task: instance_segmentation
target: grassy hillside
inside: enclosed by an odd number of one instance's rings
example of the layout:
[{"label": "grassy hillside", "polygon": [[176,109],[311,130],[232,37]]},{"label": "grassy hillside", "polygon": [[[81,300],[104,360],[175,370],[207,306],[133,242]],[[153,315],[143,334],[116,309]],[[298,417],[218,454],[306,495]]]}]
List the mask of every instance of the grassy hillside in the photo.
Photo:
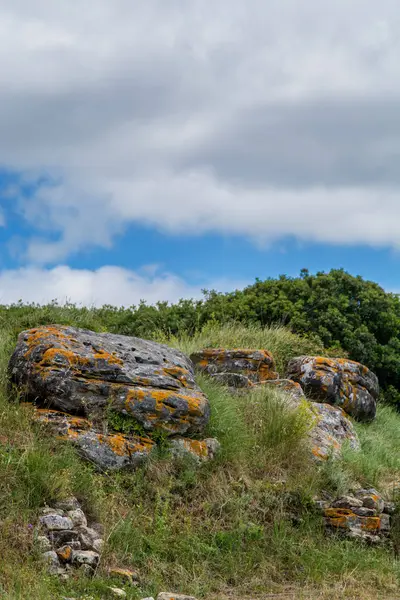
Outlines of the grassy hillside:
[{"label": "grassy hillside", "polygon": [[[225,390],[206,378],[199,378],[199,383],[210,399],[213,414],[206,434],[220,439],[223,450],[216,462],[197,468],[189,461],[172,462],[161,453],[139,471],[109,476],[96,474],[89,466],[82,463],[70,447],[49,437],[39,426],[31,423],[26,408],[8,399],[6,367],[19,330],[40,324],[56,322],[100,330],[108,328],[95,311],[51,307],[1,312],[0,337],[0,597],[25,600],[47,600],[64,597],[107,599],[106,587],[111,584],[103,572],[109,565],[133,567],[140,573],[141,587],[127,591],[132,599],[153,595],[162,589],[171,589],[206,598],[243,598],[286,593],[295,598],[395,598],[400,594],[400,563],[387,549],[366,547],[358,543],[325,537],[320,518],[314,511],[311,499],[322,490],[345,491],[356,480],[368,485],[376,485],[389,493],[394,481],[400,480],[400,416],[388,407],[379,407],[377,420],[372,425],[356,425],[363,445],[361,454],[348,452],[341,463],[328,463],[318,471],[311,462],[305,447],[306,423],[301,413],[293,413],[282,403],[278,392],[266,389],[257,391],[246,397],[233,397]],[[63,583],[49,577],[42,571],[32,550],[38,510],[42,506],[71,493],[77,495],[87,511],[105,524],[107,545],[100,571],[94,580],[77,577]],[[186,334],[166,338],[165,334],[155,334],[159,339],[188,352],[204,346],[247,346],[268,348],[275,354],[281,373],[289,356],[323,351],[317,343],[298,337],[285,329],[238,325],[210,325],[192,337]]]}]

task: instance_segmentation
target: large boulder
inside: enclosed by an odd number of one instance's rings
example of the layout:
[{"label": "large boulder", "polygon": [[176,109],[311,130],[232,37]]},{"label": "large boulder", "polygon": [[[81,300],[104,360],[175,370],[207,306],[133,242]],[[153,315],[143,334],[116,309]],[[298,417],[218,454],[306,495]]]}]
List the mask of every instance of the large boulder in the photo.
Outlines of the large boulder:
[{"label": "large boulder", "polygon": [[191,359],[197,368],[209,375],[213,375],[221,373],[238,374],[246,376],[252,383],[260,383],[269,380],[276,379],[279,377],[275,370],[276,368],[274,359],[271,353],[267,350],[207,348],[191,354]]},{"label": "large boulder", "polygon": [[374,419],[376,412],[376,403],[379,393],[379,385],[377,377],[366,367],[356,362],[345,359],[333,359],[317,356],[318,357],[303,356],[292,359],[289,363],[287,370],[287,377],[300,383],[308,397],[314,400],[340,406],[348,414],[361,421],[368,421]]},{"label": "large boulder", "polygon": [[196,433],[202,431],[208,421],[210,412],[208,400],[195,383],[193,366],[190,360],[179,351],[157,343],[137,338],[54,325],[41,327],[22,332],[9,364],[10,375],[24,399],[61,411],[94,419],[101,419],[109,409],[133,418],[146,431],[161,431],[167,435]]}]

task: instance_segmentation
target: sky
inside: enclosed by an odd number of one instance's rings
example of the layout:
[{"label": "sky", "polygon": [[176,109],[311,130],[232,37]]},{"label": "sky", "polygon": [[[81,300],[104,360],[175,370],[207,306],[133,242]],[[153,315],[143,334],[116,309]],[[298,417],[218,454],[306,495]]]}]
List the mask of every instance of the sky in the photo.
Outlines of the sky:
[{"label": "sky", "polygon": [[127,0],[0,0],[0,303],[66,301],[89,305],[125,305],[200,296],[202,288],[229,291],[278,274],[296,276],[303,267],[313,272],[340,268],[376,281],[390,291],[400,291],[400,12],[397,0],[267,0],[149,0],[138,2]]}]

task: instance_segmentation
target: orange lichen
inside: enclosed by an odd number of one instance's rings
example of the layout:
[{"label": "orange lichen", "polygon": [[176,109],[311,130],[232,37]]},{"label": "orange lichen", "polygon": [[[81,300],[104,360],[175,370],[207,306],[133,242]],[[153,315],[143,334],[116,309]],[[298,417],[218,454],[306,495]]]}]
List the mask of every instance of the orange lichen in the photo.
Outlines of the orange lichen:
[{"label": "orange lichen", "polygon": [[381,525],[381,521],[380,517],[374,516],[376,517],[363,517],[361,520],[361,526],[363,530],[371,531],[375,531],[379,530]]},{"label": "orange lichen", "polygon": [[155,408],[156,412],[160,412],[166,409],[172,413],[178,410],[167,403],[170,398],[177,398],[185,401],[187,405],[187,409],[190,414],[201,416],[202,412],[201,407],[204,401],[204,397],[200,395],[197,396],[178,393],[174,391],[158,389],[150,389],[132,388],[128,390],[125,402],[125,409],[130,412],[132,405],[140,403],[149,398],[154,399],[156,404]]},{"label": "orange lichen", "polygon": [[203,441],[188,439],[183,439],[184,447],[190,452],[201,458],[206,458],[208,455],[208,451],[207,442]]},{"label": "orange lichen", "polygon": [[57,554],[60,559],[62,562],[66,562],[70,561],[72,554],[72,549],[70,546],[66,546],[62,548],[58,550],[57,549]]}]

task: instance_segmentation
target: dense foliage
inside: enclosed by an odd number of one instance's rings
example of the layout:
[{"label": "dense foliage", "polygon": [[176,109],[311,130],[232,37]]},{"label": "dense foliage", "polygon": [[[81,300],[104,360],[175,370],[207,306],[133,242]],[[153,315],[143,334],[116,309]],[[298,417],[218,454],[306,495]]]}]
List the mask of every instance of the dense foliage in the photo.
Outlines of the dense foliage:
[{"label": "dense foliage", "polygon": [[246,324],[255,323],[267,326],[272,324],[285,325],[295,332],[307,337],[319,346],[327,348],[329,353],[343,355],[343,351],[351,358],[363,363],[377,373],[387,400],[400,404],[400,303],[398,295],[386,292],[377,284],[349,274],[342,270],[311,275],[304,269],[298,278],[282,276],[277,279],[258,280],[246,289],[223,294],[212,291],[205,291],[203,300],[182,300],[172,305],[162,301],[151,307],[143,303],[129,308],[119,308],[108,306],[96,309],[89,309],[70,306],[68,311],[63,310],[55,304],[44,307],[18,305],[0,308],[0,322],[15,316],[19,327],[24,328],[42,322],[79,323],[94,329],[144,337],[183,335],[193,335],[211,323],[241,322]]}]

